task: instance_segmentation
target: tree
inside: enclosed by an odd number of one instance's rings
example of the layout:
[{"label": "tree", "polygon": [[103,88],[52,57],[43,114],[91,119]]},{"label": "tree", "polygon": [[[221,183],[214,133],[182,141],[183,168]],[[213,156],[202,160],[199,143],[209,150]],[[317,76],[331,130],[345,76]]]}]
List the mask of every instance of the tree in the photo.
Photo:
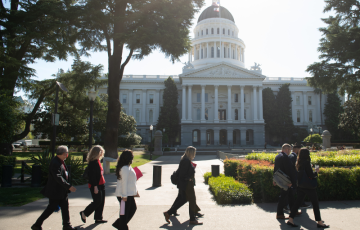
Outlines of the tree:
[{"label": "tree", "polygon": [[285,140],[289,140],[289,138],[293,135],[295,126],[294,127],[292,116],[292,107],[291,105],[292,101],[291,94],[289,88],[290,84],[283,84],[279,89],[279,91],[276,98],[277,114],[278,125],[277,134],[283,141]]},{"label": "tree", "polygon": [[360,100],[354,97],[344,103],[344,111],[340,116],[340,122],[339,127],[350,131],[357,136],[360,137]]},{"label": "tree", "polygon": [[309,143],[322,143],[322,136],[321,138],[320,134],[310,134],[310,135],[306,137],[303,141]]},{"label": "tree", "polygon": [[[190,47],[189,28],[191,25],[191,20],[196,12],[201,8],[204,0],[169,0],[165,1],[153,0],[84,0],[84,10],[87,14],[84,14],[80,28],[81,37],[80,42],[84,51],[91,49],[102,51],[107,51],[109,67],[108,84],[108,93],[109,97],[105,139],[105,144],[106,156],[110,157],[117,158],[118,127],[113,125],[119,123],[119,118],[121,109],[119,99],[119,87],[123,76],[124,70],[131,58],[137,59],[141,59],[148,55],[155,49],[159,49],[173,62],[179,59],[180,56],[188,52]],[[129,51],[128,55],[124,50],[125,46]]]},{"label": "tree", "polygon": [[267,138],[273,137],[277,134],[278,124],[278,110],[277,108],[275,96],[271,88],[265,88],[263,91],[263,116],[266,124],[265,125],[265,135]]},{"label": "tree", "polygon": [[340,140],[342,135],[338,135],[342,132],[339,129],[339,116],[343,111],[343,109],[341,105],[341,100],[336,92],[331,94],[328,94],[327,102],[324,109],[324,114],[326,114],[325,124],[328,130],[332,135],[332,140]]},{"label": "tree", "polygon": [[350,96],[360,91],[360,29],[359,25],[360,19],[360,2],[357,0],[325,0],[326,4],[324,12],[328,12],[332,11],[337,15],[322,19],[328,26],[318,29],[324,34],[320,41],[320,46],[317,50],[321,53],[319,57],[322,61],[309,65],[306,71],[313,75],[308,80],[309,85],[315,88],[319,88],[326,93],[331,93],[338,90],[342,96],[346,91]]},{"label": "tree", "polygon": [[322,95],[323,93],[321,89],[317,88],[315,88],[314,93],[319,95],[320,97],[320,106],[319,104],[320,108],[320,111],[321,125],[323,125],[323,119],[322,104]]},{"label": "tree", "polygon": [[178,91],[176,85],[174,81],[170,76],[164,81],[165,87],[163,97],[163,105],[161,108],[160,113],[156,127],[157,130],[162,130],[165,128],[167,136],[170,142],[170,144],[174,144],[176,138],[179,133],[180,129],[179,123],[180,121],[178,107],[177,109],[178,101]]}]

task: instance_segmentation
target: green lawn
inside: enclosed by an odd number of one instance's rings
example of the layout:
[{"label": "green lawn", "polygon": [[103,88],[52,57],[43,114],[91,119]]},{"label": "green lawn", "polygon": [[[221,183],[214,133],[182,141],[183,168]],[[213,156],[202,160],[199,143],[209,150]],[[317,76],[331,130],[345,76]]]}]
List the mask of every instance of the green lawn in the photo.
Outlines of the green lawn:
[{"label": "green lawn", "polygon": [[40,199],[44,197],[40,192],[41,188],[31,188],[28,187],[24,188],[0,188],[0,205],[1,207],[6,206],[21,206],[26,204]]}]

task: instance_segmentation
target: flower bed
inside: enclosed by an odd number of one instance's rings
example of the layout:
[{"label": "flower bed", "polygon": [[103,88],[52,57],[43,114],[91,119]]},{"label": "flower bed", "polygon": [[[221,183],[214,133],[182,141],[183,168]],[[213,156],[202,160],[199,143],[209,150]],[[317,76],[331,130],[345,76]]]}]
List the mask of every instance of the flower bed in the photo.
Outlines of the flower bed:
[{"label": "flower bed", "polygon": [[215,198],[218,204],[248,204],[252,202],[252,193],[250,189],[244,184],[237,181],[232,177],[226,177],[223,173],[218,177],[212,177],[210,173],[205,173],[204,176],[205,182],[209,184],[210,189],[214,195]]}]

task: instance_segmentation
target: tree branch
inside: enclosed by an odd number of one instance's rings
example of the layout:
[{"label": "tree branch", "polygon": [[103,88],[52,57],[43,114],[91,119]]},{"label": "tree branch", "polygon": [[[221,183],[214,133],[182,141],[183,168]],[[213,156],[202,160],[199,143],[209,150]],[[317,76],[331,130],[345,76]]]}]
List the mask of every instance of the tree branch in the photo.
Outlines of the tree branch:
[{"label": "tree branch", "polygon": [[124,63],[121,65],[121,69],[120,70],[121,74],[123,74],[125,66],[127,65],[131,58],[134,50],[135,49],[131,48],[130,52]]},{"label": "tree branch", "polygon": [[105,29],[103,29],[106,39],[107,46],[108,58],[112,57],[111,56],[111,46],[110,37],[107,30],[106,31],[106,27],[105,25]]}]

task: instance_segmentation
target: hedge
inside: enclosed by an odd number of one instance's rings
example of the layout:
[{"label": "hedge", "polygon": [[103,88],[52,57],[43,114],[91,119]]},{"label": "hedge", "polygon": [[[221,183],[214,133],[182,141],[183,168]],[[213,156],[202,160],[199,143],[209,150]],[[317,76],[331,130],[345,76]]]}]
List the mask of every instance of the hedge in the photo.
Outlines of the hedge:
[{"label": "hedge", "polygon": [[[6,156],[0,155],[0,183],[2,180],[2,165],[11,165],[13,166],[13,170],[16,165],[16,157],[14,156]],[[14,169],[13,171],[13,176],[14,174]]]},{"label": "hedge", "polygon": [[[253,198],[255,202],[273,202],[278,200],[280,189],[272,184],[273,170],[273,166],[267,166],[255,164],[246,160],[226,159],[228,160],[224,160],[224,165],[225,175],[228,176],[232,175],[235,179],[248,185],[253,192]],[[318,187],[317,189],[319,200],[356,200],[360,199],[360,167],[357,166],[350,169],[346,168],[331,167],[327,168],[320,168],[320,171],[318,179]],[[259,164],[261,164],[260,160]]]},{"label": "hedge", "polygon": [[218,177],[212,177],[210,173],[205,173],[204,176],[205,182],[208,182],[210,188],[218,204],[250,204],[252,201],[252,193],[250,189],[244,184],[237,182],[233,177],[226,177],[223,173]]},{"label": "hedge", "polygon": [[[319,156],[316,153],[311,153],[311,162],[312,164],[316,164],[322,166],[355,166],[360,165],[360,154],[351,154],[351,152],[350,151],[350,155],[346,155],[342,154],[338,155],[334,155],[330,153],[328,156]],[[268,161],[272,163],[276,162],[275,161],[275,158],[277,154],[265,153],[251,153],[246,156],[247,161],[248,160],[259,160]],[[319,155],[323,153],[319,152]]]}]

